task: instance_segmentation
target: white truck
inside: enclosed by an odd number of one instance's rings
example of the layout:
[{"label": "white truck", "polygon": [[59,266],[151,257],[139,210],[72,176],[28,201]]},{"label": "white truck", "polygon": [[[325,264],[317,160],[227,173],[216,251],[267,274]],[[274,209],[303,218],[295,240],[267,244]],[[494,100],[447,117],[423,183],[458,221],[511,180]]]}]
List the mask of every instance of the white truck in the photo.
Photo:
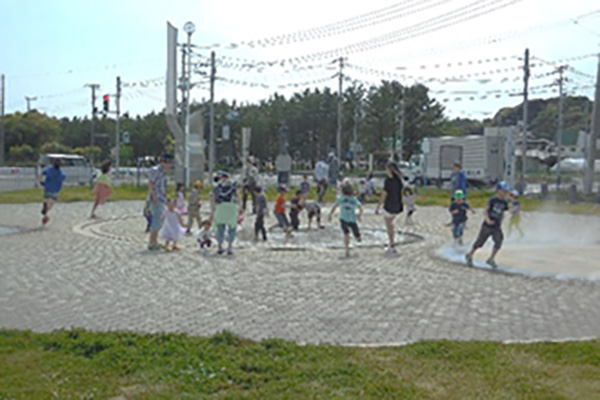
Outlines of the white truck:
[{"label": "white truck", "polygon": [[468,181],[472,184],[486,185],[503,179],[505,170],[505,146],[506,138],[502,136],[485,136],[471,135],[461,137],[449,136],[424,139],[422,146],[422,154],[413,156],[411,160],[411,168],[420,179],[441,185],[444,181],[448,181],[452,172],[453,164],[459,162],[466,174]]}]

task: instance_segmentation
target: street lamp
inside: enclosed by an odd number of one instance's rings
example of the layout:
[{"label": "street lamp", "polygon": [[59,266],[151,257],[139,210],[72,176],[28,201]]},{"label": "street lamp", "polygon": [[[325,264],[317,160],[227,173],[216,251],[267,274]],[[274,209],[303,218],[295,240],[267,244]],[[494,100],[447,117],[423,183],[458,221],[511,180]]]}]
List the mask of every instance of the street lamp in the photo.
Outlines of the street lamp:
[{"label": "street lamp", "polygon": [[183,30],[188,34],[187,49],[187,61],[188,65],[187,67],[186,92],[187,92],[185,129],[185,152],[184,157],[185,179],[185,186],[189,185],[190,181],[190,163],[189,148],[190,126],[190,102],[191,80],[191,69],[192,65],[191,60],[191,37],[195,30],[195,26],[193,22],[189,21],[183,26]]}]

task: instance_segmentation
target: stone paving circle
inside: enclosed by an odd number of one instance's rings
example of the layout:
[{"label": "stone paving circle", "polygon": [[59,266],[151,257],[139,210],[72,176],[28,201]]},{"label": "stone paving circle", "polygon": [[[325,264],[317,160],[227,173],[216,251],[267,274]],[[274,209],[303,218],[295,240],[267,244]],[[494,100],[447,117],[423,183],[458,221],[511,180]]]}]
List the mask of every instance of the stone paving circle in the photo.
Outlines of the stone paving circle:
[{"label": "stone paving circle", "polygon": [[[600,337],[600,282],[588,279],[567,279],[487,271],[440,258],[435,252],[450,242],[449,213],[443,208],[425,207],[417,209],[414,226],[405,226],[403,216],[397,219],[400,242],[397,256],[386,255],[377,241],[383,227],[382,220],[368,206],[361,224],[363,231],[376,235],[371,246],[354,246],[351,258],[343,258],[342,235],[337,222],[323,222],[327,227],[308,245],[298,243],[294,251],[274,251],[286,248],[283,237],[274,233],[268,243],[254,242],[251,237],[253,218],[246,216],[234,257],[202,256],[193,238],[183,238],[181,252],[150,252],[146,250],[145,221],[141,214],[143,202],[110,202],[99,209],[100,220],[88,220],[91,203],[56,204],[47,227],[40,229],[40,204],[0,205],[0,226],[20,229],[0,236],[0,328],[42,331],[74,327],[103,331],[180,332],[204,336],[227,330],[251,339],[280,338],[305,343],[325,343],[366,346],[397,345],[428,339],[518,341],[583,339]],[[568,220],[575,226],[587,226],[592,235],[600,226],[600,217],[556,216],[559,225]],[[471,242],[482,219],[480,211],[469,220],[465,241]],[[541,214],[525,213],[524,228],[531,227]],[[598,243],[588,243],[589,251],[598,251]],[[297,240],[313,233],[302,231]],[[588,259],[597,253],[583,253]],[[271,216],[266,225],[275,223]],[[302,215],[303,227],[307,216]]]}]

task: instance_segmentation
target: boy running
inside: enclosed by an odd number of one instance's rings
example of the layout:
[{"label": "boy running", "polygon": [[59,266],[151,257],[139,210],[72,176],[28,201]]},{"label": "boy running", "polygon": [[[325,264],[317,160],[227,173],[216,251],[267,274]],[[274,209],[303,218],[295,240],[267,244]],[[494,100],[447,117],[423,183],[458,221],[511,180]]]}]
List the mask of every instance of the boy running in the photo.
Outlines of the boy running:
[{"label": "boy running", "polygon": [[[354,190],[351,184],[348,181],[342,188],[342,195],[338,197],[336,203],[330,212],[329,219],[331,221],[333,214],[338,207],[340,207],[340,221],[342,230],[344,234],[344,239],[345,253],[346,257],[350,257],[350,251],[349,247],[351,230],[356,240],[360,243],[361,237],[357,222],[360,221],[363,211],[362,203],[354,195]],[[359,208],[358,217],[356,214],[356,208]]]},{"label": "boy running", "polygon": [[456,245],[463,246],[463,241],[462,239],[465,225],[468,218],[467,215],[467,210],[471,210],[470,206],[464,199],[464,193],[460,189],[455,191],[451,205],[449,210],[452,215],[452,231],[454,240]]},{"label": "boy running", "polygon": [[256,203],[256,217],[254,229],[255,236],[255,240],[258,240],[259,234],[261,234],[264,241],[268,240],[266,232],[264,225],[264,221],[265,217],[268,217],[269,213],[267,205],[267,199],[263,190],[260,186],[255,188],[256,195],[255,199]]},{"label": "boy running", "polygon": [[44,200],[42,210],[41,212],[43,216],[42,221],[42,225],[46,225],[49,220],[48,213],[57,199],[63,183],[66,177],[63,171],[60,169],[61,165],[61,159],[53,159],[53,165],[46,168],[42,173],[45,178],[41,184],[44,188]]},{"label": "boy running", "polygon": [[469,266],[473,266],[473,256],[476,251],[483,246],[489,237],[492,237],[494,245],[490,258],[486,261],[488,265],[495,269],[497,265],[495,261],[495,257],[502,245],[504,237],[501,227],[504,213],[508,208],[508,203],[506,199],[506,193],[510,190],[508,185],[504,181],[497,183],[496,190],[496,194],[490,199],[484,212],[485,219],[482,225],[478,236],[471,250],[465,256],[467,262]]},{"label": "boy running", "polygon": [[287,191],[286,187],[282,185],[279,190],[279,193],[276,199],[276,203],[274,209],[274,213],[277,223],[269,228],[269,231],[271,231],[278,227],[282,228],[287,235],[291,235],[291,227],[286,215],[285,208],[286,199],[285,198],[285,194]]}]

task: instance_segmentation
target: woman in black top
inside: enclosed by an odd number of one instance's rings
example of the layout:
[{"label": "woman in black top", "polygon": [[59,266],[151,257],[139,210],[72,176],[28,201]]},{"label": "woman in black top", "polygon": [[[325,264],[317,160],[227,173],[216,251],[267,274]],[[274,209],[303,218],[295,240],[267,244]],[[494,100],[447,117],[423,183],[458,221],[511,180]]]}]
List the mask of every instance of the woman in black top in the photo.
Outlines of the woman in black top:
[{"label": "woman in black top", "polygon": [[383,204],[383,214],[389,241],[386,251],[390,253],[397,253],[394,247],[395,239],[395,234],[394,221],[395,217],[403,211],[402,193],[403,187],[402,178],[402,174],[399,169],[397,163],[390,161],[386,166],[386,171],[387,177],[385,178],[383,191],[382,191],[379,203],[376,209],[376,214],[378,214],[381,207]]}]

